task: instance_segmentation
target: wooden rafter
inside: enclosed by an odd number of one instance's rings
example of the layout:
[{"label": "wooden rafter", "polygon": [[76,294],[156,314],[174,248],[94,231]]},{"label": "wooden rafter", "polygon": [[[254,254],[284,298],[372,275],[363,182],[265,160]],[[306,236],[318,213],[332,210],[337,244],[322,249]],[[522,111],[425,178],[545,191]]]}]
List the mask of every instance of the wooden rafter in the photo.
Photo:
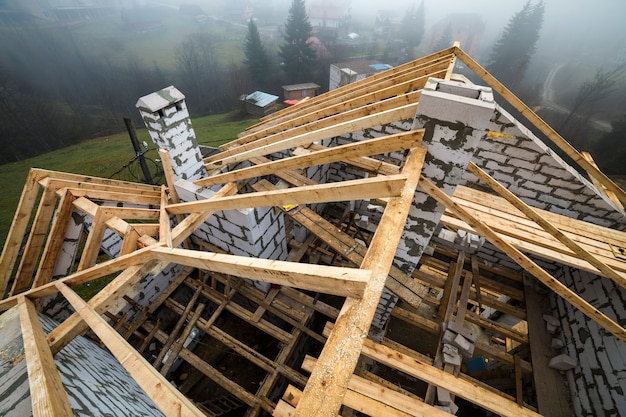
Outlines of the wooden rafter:
[{"label": "wooden rafter", "polygon": [[268,175],[278,171],[289,170],[332,163],[347,159],[356,158],[390,152],[410,149],[421,141],[424,133],[423,128],[422,130],[406,132],[339,146],[269,162],[209,177],[194,181],[196,185],[207,187],[214,185]]},{"label": "wooden rafter", "polygon": [[589,318],[595,321],[622,341],[626,341],[626,330],[621,326],[556,279],[512,245],[507,242],[488,226],[473,216],[466,210],[455,202],[446,194],[425,178],[421,178],[420,187],[438,201],[452,211],[481,235],[548,287],[578,309]]},{"label": "wooden rafter", "polygon": [[618,273],[612,268],[578,244],[545,218],[537,211],[529,206],[490,176],[473,163],[469,163],[468,170],[485,183],[515,207],[540,226],[572,251],[580,258],[586,261],[601,272],[601,274],[611,279],[618,285],[626,289],[626,278]]},{"label": "wooden rafter", "polygon": [[472,58],[464,52],[461,48],[455,47],[454,52],[455,56],[461,60],[465,65],[473,71],[505,99],[509,103],[544,134],[558,147],[570,157],[576,163],[596,178],[607,189],[613,192],[622,203],[626,203],[626,193],[593,164],[584,158],[582,154],[571,145],[516,96]]},{"label": "wooden rafter", "polygon": [[238,256],[194,251],[172,248],[154,248],[151,253],[162,260],[212,271],[283,285],[326,293],[360,298],[371,275],[370,271],[347,268],[295,263]]},{"label": "wooden rafter", "polygon": [[84,301],[70,288],[62,282],[57,282],[56,286],[74,308],[80,316],[98,336],[120,363],[131,375],[139,385],[161,410],[166,416],[204,416],[204,414],[162,376],[136,351],[128,344],[118,332],[114,329],[88,304]]},{"label": "wooden rafter", "polygon": [[33,417],[46,416],[73,416],[69,401],[48,344],[33,302],[21,294],[18,298],[18,306],[24,346],[24,351],[27,368]]},{"label": "wooden rafter", "polygon": [[398,241],[400,237],[411,205],[426,152],[425,148],[419,147],[409,152],[402,172],[408,177],[400,196],[390,199],[361,267],[372,271],[372,277],[366,287],[362,300],[351,298],[346,299],[333,331],[330,335],[320,355],[318,365],[307,383],[301,400],[296,410],[296,416],[336,416],[340,408],[351,376],[355,368],[365,339],[386,281]]},{"label": "wooden rafter", "polygon": [[395,176],[379,177],[310,186],[306,186],[274,191],[252,193],[241,195],[230,196],[199,201],[167,205],[168,214],[181,214],[210,211],[229,210],[280,205],[283,206],[293,204],[308,204],[322,202],[345,201],[366,198],[395,197],[399,195],[406,180],[406,175],[400,174]]}]

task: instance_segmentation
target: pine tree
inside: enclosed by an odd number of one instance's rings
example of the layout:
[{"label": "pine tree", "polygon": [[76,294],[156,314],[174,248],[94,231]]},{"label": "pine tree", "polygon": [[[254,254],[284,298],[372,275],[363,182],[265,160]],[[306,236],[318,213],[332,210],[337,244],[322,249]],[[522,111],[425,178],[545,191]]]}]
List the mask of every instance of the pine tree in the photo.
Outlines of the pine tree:
[{"label": "pine tree", "polygon": [[529,0],[521,10],[512,16],[499,39],[493,48],[487,68],[493,75],[509,88],[513,88],[519,84],[529,64],[539,37],[545,8],[543,0],[533,6]]},{"label": "pine tree", "polygon": [[413,4],[404,17],[400,27],[400,38],[405,41],[410,51],[411,51],[421,43],[424,34],[425,20],[425,13],[424,2],[423,0],[417,10]]},{"label": "pine tree", "polygon": [[312,65],[316,55],[315,51],[307,41],[311,36],[312,28],[305,10],[305,4],[304,0],[293,0],[289,10],[289,14],[284,29],[284,39],[285,43],[281,46],[279,54],[282,59],[281,65],[291,82],[300,81],[306,81],[310,76],[312,72]]},{"label": "pine tree", "polygon": [[253,19],[250,19],[248,26],[248,32],[245,39],[244,49],[245,55],[245,64],[254,83],[263,86],[267,81],[269,73],[269,61],[264,47],[262,43],[258,29]]}]

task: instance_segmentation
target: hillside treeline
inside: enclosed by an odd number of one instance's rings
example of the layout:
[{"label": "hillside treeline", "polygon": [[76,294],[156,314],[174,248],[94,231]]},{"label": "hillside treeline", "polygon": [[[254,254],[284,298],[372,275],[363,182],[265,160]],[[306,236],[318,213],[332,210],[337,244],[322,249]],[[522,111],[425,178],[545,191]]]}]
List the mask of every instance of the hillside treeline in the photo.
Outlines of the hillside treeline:
[{"label": "hillside treeline", "polygon": [[175,51],[178,64],[174,70],[165,71],[155,63],[147,64],[138,57],[130,57],[124,62],[114,62],[106,55],[81,50],[71,29],[63,27],[43,27],[37,24],[24,24],[2,29],[0,70],[0,164],[23,159],[65,146],[87,138],[118,132],[124,130],[123,117],[130,117],[141,123],[134,105],[139,97],[173,84],[185,92],[190,109],[198,115],[224,112],[235,107],[239,91],[236,68],[221,68],[215,64],[210,39],[203,39],[200,33],[188,36]]}]

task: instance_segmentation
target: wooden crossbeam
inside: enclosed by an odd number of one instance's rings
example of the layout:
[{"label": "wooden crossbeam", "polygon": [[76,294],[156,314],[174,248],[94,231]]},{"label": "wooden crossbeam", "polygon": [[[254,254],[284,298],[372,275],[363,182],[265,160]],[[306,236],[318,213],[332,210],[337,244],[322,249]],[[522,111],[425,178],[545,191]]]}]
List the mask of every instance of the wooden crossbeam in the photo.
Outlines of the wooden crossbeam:
[{"label": "wooden crossbeam", "polygon": [[[350,84],[340,89],[330,91],[310,99],[304,105],[294,106],[273,114],[263,117],[259,123],[246,129],[241,136],[256,132],[262,127],[279,123],[286,119],[293,119],[305,113],[322,113],[324,118],[329,115],[323,113],[330,103],[337,103],[350,98],[364,96],[372,102],[377,99],[372,94],[376,91],[389,86],[392,81],[398,77],[410,74],[414,76],[428,75],[438,77],[444,76],[449,61],[453,56],[453,49],[449,48],[424,57],[395,67]],[[223,148],[228,148],[231,144],[226,144]]]},{"label": "wooden crossbeam", "polygon": [[347,298],[345,302],[331,334],[320,355],[318,365],[311,376],[296,410],[296,416],[323,416],[332,417],[336,416],[341,406],[351,376],[356,366],[364,340],[368,331],[385,284],[398,242],[401,236],[413,198],[427,149],[420,147],[411,150],[406,159],[403,172],[408,177],[400,197],[391,198],[384,212],[360,269],[372,270],[372,277],[367,285],[362,299]]},{"label": "wooden crossbeam", "polygon": [[162,261],[172,262],[211,271],[257,280],[319,292],[360,298],[371,275],[369,271],[348,268],[318,265],[294,263],[282,261],[250,258],[250,257],[195,251],[173,248],[156,248],[151,252]]},{"label": "wooden crossbeam", "polygon": [[[599,181],[596,178],[593,173],[587,171],[587,173],[591,180],[593,184],[622,210],[624,210],[624,207],[618,198],[613,191],[607,190],[605,186]],[[597,168],[598,168],[593,158],[589,152],[580,152],[584,159]]]},{"label": "wooden crossbeam", "polygon": [[452,211],[479,233],[544,284],[589,317],[621,340],[626,342],[626,330],[621,326],[556,279],[516,248],[503,239],[487,225],[478,220],[427,179],[421,178],[419,186],[448,209]]},{"label": "wooden crossbeam", "polygon": [[516,403],[504,397],[467,380],[456,377],[425,362],[418,358],[410,357],[369,339],[364,339],[362,354],[386,365],[412,376],[445,389],[456,395],[485,409],[502,416],[519,417],[523,416],[530,417],[541,417],[537,413]]},{"label": "wooden crossbeam", "polygon": [[180,416],[205,416],[202,412],[173,386],[160,374],[116,331],[89,305],[84,301],[70,288],[61,282],[57,282],[56,286],[81,317],[89,326],[128,372],[165,415]]},{"label": "wooden crossbeam", "polygon": [[595,166],[588,161],[570,144],[517,97],[479,64],[460,48],[454,47],[454,54],[469,68],[473,71],[506,100],[510,104],[552,141],[556,146],[564,152],[575,162],[599,181],[609,190],[613,192],[622,203],[626,203],[626,193],[601,171]]},{"label": "wooden crossbeam", "polygon": [[309,153],[260,164],[194,181],[195,184],[204,187],[268,175],[278,171],[290,170],[332,163],[352,158],[356,158],[390,152],[409,149],[420,143],[425,130],[421,130],[406,132],[334,147]]},{"label": "wooden crossbeam", "polygon": [[[366,247],[325,219],[307,207],[301,207],[291,210],[281,208],[285,213],[334,250],[341,256],[357,266],[361,266],[367,251]],[[410,305],[416,308],[421,304],[422,300],[427,292],[427,288],[418,284],[398,268],[392,265],[385,285],[393,292]],[[277,188],[263,180],[253,185],[254,190],[268,190]]]},{"label": "wooden crossbeam", "polygon": [[33,416],[73,416],[69,401],[44,333],[33,302],[21,294],[18,298],[18,308],[24,346],[24,352],[28,375]]},{"label": "wooden crossbeam", "polygon": [[180,214],[200,212],[212,212],[220,210],[231,210],[247,208],[297,204],[305,204],[355,200],[369,198],[392,197],[398,196],[406,180],[406,175],[400,174],[395,176],[369,178],[310,186],[306,186],[274,191],[252,193],[169,205],[166,210],[171,214]]},{"label": "wooden crossbeam", "polygon": [[609,278],[626,290],[626,278],[619,274],[609,266],[593,255],[566,235],[554,225],[546,219],[537,211],[529,206],[472,162],[468,165],[468,170],[485,183],[515,207],[553,236],[560,242],[566,246],[571,250],[579,257],[583,259],[596,268],[605,276]]},{"label": "wooden crossbeam", "polygon": [[294,136],[289,135],[285,138],[280,137],[280,140],[276,141],[271,137],[259,139],[255,141],[216,155],[217,160],[210,160],[210,166],[220,166],[240,162],[256,156],[262,156],[326,139],[331,138],[352,132],[386,124],[396,121],[412,118],[416,115],[417,103],[405,105],[354,119],[344,121]]}]

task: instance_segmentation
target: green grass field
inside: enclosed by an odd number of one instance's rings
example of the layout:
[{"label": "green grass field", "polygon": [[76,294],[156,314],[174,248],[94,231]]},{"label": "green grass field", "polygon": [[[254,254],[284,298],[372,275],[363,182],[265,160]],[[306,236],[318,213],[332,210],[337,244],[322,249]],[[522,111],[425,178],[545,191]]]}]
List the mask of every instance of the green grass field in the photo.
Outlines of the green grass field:
[{"label": "green grass field", "polygon": [[[49,153],[25,160],[0,166],[0,182],[2,189],[0,196],[0,244],[3,248],[29,169],[32,167],[108,178],[134,157],[134,151],[122,120],[120,120],[120,133],[90,140]],[[255,123],[256,119],[240,119],[236,112],[197,118],[192,120],[197,139],[200,144],[210,146],[217,146],[235,139],[238,133]],[[140,142],[144,141],[154,148],[146,129],[136,129]],[[146,156],[153,159],[157,158],[156,150],[151,150]],[[122,179],[131,179],[122,177],[115,177]]]}]

